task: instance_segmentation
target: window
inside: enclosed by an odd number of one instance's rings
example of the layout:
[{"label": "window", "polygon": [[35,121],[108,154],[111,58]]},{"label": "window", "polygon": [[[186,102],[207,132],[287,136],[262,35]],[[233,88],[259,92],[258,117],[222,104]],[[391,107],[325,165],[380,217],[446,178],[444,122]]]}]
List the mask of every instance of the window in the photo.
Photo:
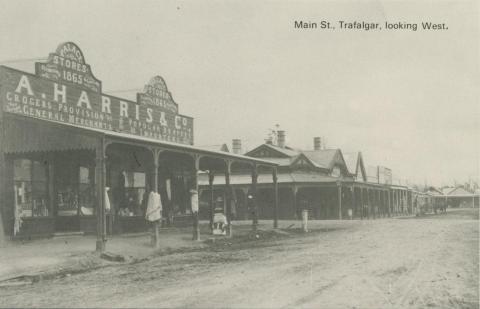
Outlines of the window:
[{"label": "window", "polygon": [[85,167],[80,165],[79,170],[79,182],[78,197],[78,201],[80,209],[80,213],[83,215],[95,215],[94,198],[94,185],[92,179],[92,168]]},{"label": "window", "polygon": [[340,167],[336,166],[335,166],[332,171],[331,174],[332,177],[341,177],[341,171]]},{"label": "window", "polygon": [[94,198],[94,194],[93,167],[63,164],[67,162],[58,163],[58,164],[55,176],[56,181],[57,215],[62,216],[91,215],[95,215]]},{"label": "window", "polygon": [[26,159],[16,159],[14,162],[14,178],[15,206],[19,217],[34,217],[49,216],[50,212],[48,198],[47,164],[37,161]]},{"label": "window", "polygon": [[146,174],[142,172],[123,172],[124,181],[125,187],[125,202],[119,210],[119,216],[142,216],[145,214],[146,190]]}]

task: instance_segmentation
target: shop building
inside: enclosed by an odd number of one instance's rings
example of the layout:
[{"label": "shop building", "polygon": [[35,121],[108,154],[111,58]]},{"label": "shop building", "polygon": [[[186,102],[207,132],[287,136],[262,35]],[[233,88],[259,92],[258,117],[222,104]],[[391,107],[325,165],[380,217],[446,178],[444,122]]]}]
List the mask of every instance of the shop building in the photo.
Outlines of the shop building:
[{"label": "shop building", "polygon": [[194,146],[194,118],[179,114],[179,108],[162,77],[154,76],[134,101],[102,93],[102,83],[94,76],[79,47],[70,41],[59,45],[45,63],[36,63],[35,75],[0,65],[0,211],[3,235],[7,238],[28,238],[49,236],[59,232],[97,233],[97,248],[103,248],[108,234],[143,231],[150,228],[145,219],[146,197],[151,191],[160,193],[163,208],[162,215],[166,225],[191,221],[190,190],[198,188],[197,175],[202,171],[221,173],[228,179],[231,166],[238,166],[255,174],[259,168],[275,176],[276,164],[262,159],[239,155],[215,149],[206,149]]},{"label": "shop building", "polygon": [[436,195],[434,199],[439,202],[442,200],[450,207],[459,208],[457,207],[464,208],[470,208],[479,207],[480,201],[480,190],[472,191],[467,190],[464,188],[460,187],[456,187],[449,190],[446,190],[446,194],[442,195]]},{"label": "shop building", "polygon": [[[394,202],[398,203],[399,195],[386,184],[368,181],[365,167],[361,153],[350,154],[346,160],[340,149],[322,149],[320,137],[313,138],[313,150],[299,150],[285,145],[285,132],[279,130],[276,143],[270,140],[245,154],[247,156],[270,161],[278,164],[278,218],[283,219],[290,219],[299,218],[301,210],[308,209],[310,217],[316,219],[373,218],[391,215],[394,210]],[[238,169],[232,175],[230,183],[234,190],[235,217],[239,219],[249,219],[248,197],[252,194],[249,190],[249,176],[247,172]],[[271,219],[273,215],[272,197],[274,193],[271,188],[272,181],[270,175],[259,173],[258,178],[258,193],[259,217],[265,219]],[[206,210],[209,198],[222,203],[225,181],[222,177],[215,178],[215,182],[209,184],[205,176],[200,179],[201,199]],[[235,140],[237,146],[240,140]]]}]

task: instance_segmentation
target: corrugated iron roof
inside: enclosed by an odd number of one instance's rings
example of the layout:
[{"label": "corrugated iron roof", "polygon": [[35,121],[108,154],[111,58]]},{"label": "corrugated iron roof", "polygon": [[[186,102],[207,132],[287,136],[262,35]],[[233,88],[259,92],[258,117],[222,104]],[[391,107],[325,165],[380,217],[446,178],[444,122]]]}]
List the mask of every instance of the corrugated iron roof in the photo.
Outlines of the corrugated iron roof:
[{"label": "corrugated iron roof", "polygon": [[298,156],[299,152],[287,146],[282,148],[275,145],[267,144],[262,144],[264,145],[287,156],[292,157]]},{"label": "corrugated iron roof", "polygon": [[354,175],[356,174],[356,170],[358,159],[358,152],[354,152],[356,153],[343,153],[343,155],[347,168],[349,172],[350,173]]},{"label": "corrugated iron roof", "polygon": [[263,159],[276,163],[280,166],[290,166],[290,165],[296,157],[286,158],[279,158],[265,157],[261,159]]},{"label": "corrugated iron roof", "polygon": [[[314,173],[292,172],[294,173],[281,173],[277,175],[277,183],[331,183],[336,182],[338,178],[318,174]],[[231,185],[247,185],[251,184],[252,180],[250,175],[244,174],[239,175],[230,175],[230,181]],[[269,184],[273,183],[272,174],[258,174],[257,184]],[[198,184],[202,186],[208,186],[208,176],[205,174],[200,174],[198,178]],[[222,174],[218,175],[215,175],[214,181],[214,185],[225,185],[225,176]]]},{"label": "corrugated iron roof", "polygon": [[302,153],[310,160],[315,163],[318,167],[325,168],[331,168],[335,158],[336,153],[340,150],[337,149],[326,149],[322,150],[304,151]]},{"label": "corrugated iron roof", "polygon": [[456,187],[458,188],[455,188],[447,194],[450,195],[454,196],[457,195],[463,195],[461,196],[469,195],[473,195],[472,193],[468,191],[461,187]]},{"label": "corrugated iron roof", "polygon": [[[271,166],[277,166],[277,164],[273,162],[253,157],[214,150],[209,150],[190,145],[175,143],[173,142],[163,141],[147,137],[112,131],[110,131],[94,128],[80,126],[73,124],[50,120],[28,118],[45,123],[51,123],[79,129],[80,131],[89,132],[94,132],[105,136],[128,140],[133,143],[146,143],[164,148],[167,150],[196,153],[202,155],[209,155],[213,157],[218,157],[228,159],[232,159],[245,162],[256,163]],[[25,116],[17,116],[21,118]]]},{"label": "corrugated iron roof", "polygon": [[196,146],[203,149],[214,151],[217,151],[230,152],[227,145],[225,144],[219,144],[215,145],[204,145]]}]

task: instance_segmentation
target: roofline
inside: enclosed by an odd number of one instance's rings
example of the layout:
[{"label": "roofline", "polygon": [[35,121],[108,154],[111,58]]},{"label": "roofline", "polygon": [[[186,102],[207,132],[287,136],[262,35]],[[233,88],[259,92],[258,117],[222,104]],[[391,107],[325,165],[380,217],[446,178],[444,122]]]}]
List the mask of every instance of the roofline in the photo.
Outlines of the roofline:
[{"label": "roofline", "polygon": [[96,133],[108,137],[127,140],[138,144],[147,143],[151,145],[155,145],[166,148],[165,150],[174,150],[186,152],[191,151],[202,155],[208,155],[225,159],[235,159],[239,161],[250,163],[255,163],[259,165],[264,165],[273,167],[277,167],[279,164],[269,161],[222,151],[207,150],[195,146],[164,141],[157,140],[150,138],[130,134],[87,127],[80,126],[73,124],[63,122],[30,117],[18,114],[8,113],[10,116],[24,118],[30,120],[76,129],[90,133]]},{"label": "roofline", "polygon": [[156,140],[140,136],[134,136],[124,133],[105,131],[100,131],[107,136],[123,139],[138,141],[142,141],[153,144],[170,148],[186,151],[191,150],[201,154],[215,156],[228,159],[228,158],[235,159],[246,162],[257,163],[261,165],[274,166],[278,166],[278,164],[270,161],[255,158],[221,151],[212,150],[208,150],[197,147],[191,145],[187,145],[164,141]]},{"label": "roofline", "polygon": [[[278,153],[286,158],[291,158],[294,156],[290,156],[286,154],[275,148],[276,146],[270,144],[264,143],[263,143],[251,150],[244,154],[246,156],[250,156],[248,155],[255,151],[264,146],[265,146],[274,151]],[[292,151],[296,151],[297,150],[287,149],[288,150]]]}]

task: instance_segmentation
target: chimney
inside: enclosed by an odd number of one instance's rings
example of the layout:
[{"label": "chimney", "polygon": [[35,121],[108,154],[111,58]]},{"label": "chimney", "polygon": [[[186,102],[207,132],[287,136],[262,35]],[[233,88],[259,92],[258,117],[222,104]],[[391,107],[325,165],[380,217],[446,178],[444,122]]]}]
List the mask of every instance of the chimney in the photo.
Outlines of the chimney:
[{"label": "chimney", "polygon": [[315,151],[320,150],[321,150],[321,137],[314,137],[314,149]]},{"label": "chimney", "polygon": [[271,136],[269,137],[266,139],[265,138],[265,143],[271,145],[273,145],[273,140]]},{"label": "chimney", "polygon": [[232,149],[234,154],[241,154],[242,150],[241,140],[239,139],[233,139],[232,142]]},{"label": "chimney", "polygon": [[277,131],[277,146],[281,148],[284,148],[285,146],[285,131],[281,130]]}]

